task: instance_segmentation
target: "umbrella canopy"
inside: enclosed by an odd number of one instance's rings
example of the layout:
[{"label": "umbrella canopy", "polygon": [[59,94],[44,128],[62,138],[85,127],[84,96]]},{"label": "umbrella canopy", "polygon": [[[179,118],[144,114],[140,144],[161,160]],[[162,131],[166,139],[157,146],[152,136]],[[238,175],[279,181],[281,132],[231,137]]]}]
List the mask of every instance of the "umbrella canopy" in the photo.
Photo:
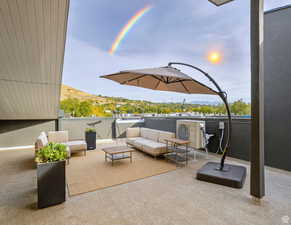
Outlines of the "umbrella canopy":
[{"label": "umbrella canopy", "polygon": [[131,70],[122,71],[117,73],[101,76],[103,78],[109,79],[117,82],[123,85],[129,85],[134,86],[141,87],[154,90],[165,91],[177,92],[189,94],[205,94],[218,95],[218,92],[203,84],[197,81],[191,77],[183,73],[179,70],[175,68],[170,66],[165,67],[151,68],[147,69]]}]

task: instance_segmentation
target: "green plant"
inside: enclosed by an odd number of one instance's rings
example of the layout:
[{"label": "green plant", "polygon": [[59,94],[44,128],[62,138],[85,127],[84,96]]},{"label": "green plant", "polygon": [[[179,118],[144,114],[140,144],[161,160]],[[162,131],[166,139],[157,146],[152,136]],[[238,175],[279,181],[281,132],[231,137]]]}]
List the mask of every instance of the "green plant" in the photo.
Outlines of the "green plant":
[{"label": "green plant", "polygon": [[36,154],[35,161],[38,163],[43,163],[54,162],[59,161],[66,160],[67,156],[68,156],[67,147],[67,146],[63,144],[53,143],[50,142],[49,144],[39,150]]},{"label": "green plant", "polygon": [[96,129],[94,128],[86,128],[85,132],[87,133],[96,132]]}]

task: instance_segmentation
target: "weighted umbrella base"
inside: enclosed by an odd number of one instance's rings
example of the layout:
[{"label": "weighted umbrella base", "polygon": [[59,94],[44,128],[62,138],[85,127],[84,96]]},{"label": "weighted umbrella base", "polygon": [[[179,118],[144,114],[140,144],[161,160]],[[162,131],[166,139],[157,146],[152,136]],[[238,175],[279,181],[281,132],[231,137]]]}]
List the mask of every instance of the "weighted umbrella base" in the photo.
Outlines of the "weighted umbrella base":
[{"label": "weighted umbrella base", "polygon": [[234,188],[241,188],[243,187],[247,172],[245,167],[241,166],[226,164],[224,165],[224,169],[219,171],[220,163],[211,162],[207,162],[203,167],[198,170],[196,177],[199,180],[208,182],[222,185],[227,186]]}]

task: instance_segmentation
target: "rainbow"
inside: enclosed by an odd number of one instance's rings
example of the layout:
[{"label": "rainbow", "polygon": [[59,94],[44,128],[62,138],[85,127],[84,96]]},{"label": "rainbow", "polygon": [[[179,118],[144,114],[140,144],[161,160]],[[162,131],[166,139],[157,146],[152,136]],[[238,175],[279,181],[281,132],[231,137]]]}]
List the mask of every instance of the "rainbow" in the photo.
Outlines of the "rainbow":
[{"label": "rainbow", "polygon": [[136,12],[134,16],[133,15],[124,27],[123,27],[114,41],[109,51],[109,54],[114,54],[114,53],[117,49],[121,42],[125,37],[126,35],[129,31],[139,19],[141,19],[142,16],[146,14],[145,13],[149,11],[152,7],[151,5],[148,5],[146,6],[137,12]]}]

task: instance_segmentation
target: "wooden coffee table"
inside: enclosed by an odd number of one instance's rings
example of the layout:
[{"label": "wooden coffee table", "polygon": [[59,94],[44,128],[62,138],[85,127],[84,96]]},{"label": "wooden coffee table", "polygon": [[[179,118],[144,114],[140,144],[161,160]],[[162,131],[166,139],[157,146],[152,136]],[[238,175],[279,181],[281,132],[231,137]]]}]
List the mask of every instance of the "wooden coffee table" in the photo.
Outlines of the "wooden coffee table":
[{"label": "wooden coffee table", "polygon": [[118,160],[125,159],[129,158],[131,163],[132,163],[132,153],[134,150],[133,148],[126,146],[116,146],[114,147],[110,147],[102,148],[102,149],[105,153],[105,161],[107,161],[107,159],[111,160],[112,166],[113,166],[114,161]]}]

